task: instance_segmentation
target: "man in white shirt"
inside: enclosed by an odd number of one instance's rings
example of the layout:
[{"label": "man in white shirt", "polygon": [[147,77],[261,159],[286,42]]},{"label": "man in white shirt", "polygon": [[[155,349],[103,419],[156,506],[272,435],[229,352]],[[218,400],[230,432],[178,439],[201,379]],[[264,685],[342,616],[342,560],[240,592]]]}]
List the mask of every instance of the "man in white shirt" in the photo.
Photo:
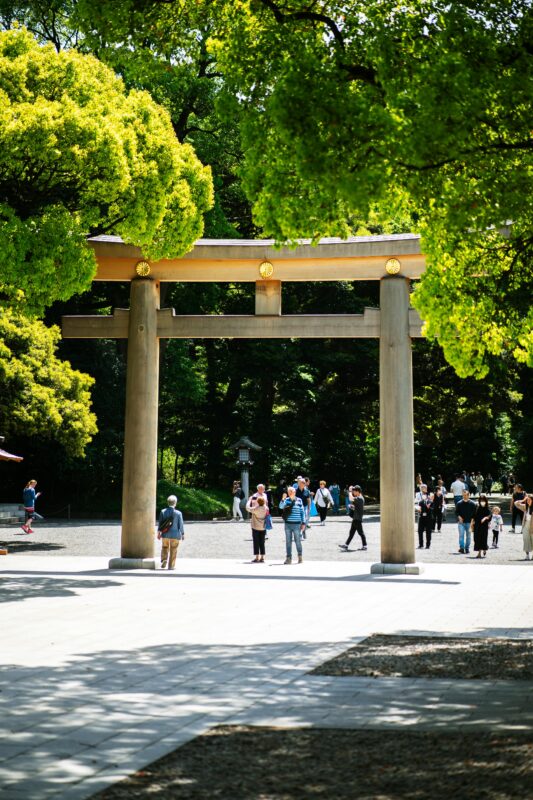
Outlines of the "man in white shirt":
[{"label": "man in white shirt", "polygon": [[454,497],[455,507],[463,498],[463,492],[468,489],[463,480],[461,480],[460,475],[456,475],[455,481],[451,485],[450,489]]}]

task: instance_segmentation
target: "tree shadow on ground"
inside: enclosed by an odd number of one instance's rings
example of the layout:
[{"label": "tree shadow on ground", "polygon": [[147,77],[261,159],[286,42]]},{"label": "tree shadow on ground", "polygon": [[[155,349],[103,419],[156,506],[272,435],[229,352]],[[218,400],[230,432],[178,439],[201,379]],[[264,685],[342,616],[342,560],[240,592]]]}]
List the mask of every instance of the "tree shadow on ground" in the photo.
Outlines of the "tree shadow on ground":
[{"label": "tree shadow on ground", "polygon": [[78,595],[81,589],[96,589],[107,588],[122,585],[117,580],[82,580],[75,578],[63,578],[38,576],[34,574],[30,575],[9,575],[5,573],[0,573],[0,603],[9,603],[38,598],[64,597]]},{"label": "tree shadow on ground", "polygon": [[[518,764],[529,783],[531,760],[525,757],[521,737],[513,738],[516,715],[497,692],[494,697],[474,684],[450,694],[418,691],[410,679],[361,679],[356,699],[351,681],[306,675],[331,643],[295,641],[245,645],[180,643],[75,654],[55,665],[23,666],[9,663],[0,666],[0,733],[11,748],[20,747],[19,753],[2,762],[2,781],[7,795],[14,786],[21,796],[46,796],[49,790],[64,791],[87,779],[85,797],[140,769],[217,724],[276,725],[275,719],[283,716],[282,727],[319,726],[325,711],[337,709],[341,721],[326,728],[381,728],[361,732],[361,745],[353,738],[355,731],[346,731],[346,747],[316,731],[316,745],[301,739],[292,743],[278,729],[267,743],[248,735],[245,743],[234,743],[218,758],[210,743],[199,742],[201,754],[195,765],[183,761],[183,749],[176,752],[177,764],[161,796],[166,798],[261,797],[304,800],[317,794],[326,797],[478,797],[529,797],[529,787],[517,776]],[[497,794],[471,794],[474,778],[498,790]],[[434,794],[440,773],[454,776],[445,794]],[[362,792],[364,775],[371,777],[384,792]],[[508,775],[508,789],[515,787],[520,793],[503,794],[499,769]],[[126,786],[126,793],[108,796],[128,798],[152,797]],[[151,766],[147,771],[155,781],[150,784],[152,791],[164,777]],[[502,749],[487,744],[487,731],[498,734]],[[394,793],[398,778],[410,789],[410,794]],[[459,736],[458,744],[441,742],[452,730]],[[341,795],[336,789],[346,781],[352,793]],[[200,787],[208,793],[187,794],[193,787]],[[473,751],[473,741],[485,742],[483,748]],[[421,723],[419,739],[412,738]],[[223,784],[228,791],[214,793]]]},{"label": "tree shadow on ground", "polygon": [[20,540],[16,540],[0,541],[0,546],[8,549],[9,554],[15,554],[24,552],[35,553],[52,551],[65,549],[65,545],[48,542],[35,541],[26,539],[22,539]]},{"label": "tree shadow on ground", "polygon": [[500,800],[520,800],[529,795],[533,775],[528,736],[523,734],[478,734],[474,740],[466,732],[438,733],[404,731],[363,731],[324,729],[284,729],[237,726],[219,726],[139,771],[131,777],[93,796],[93,800],[148,800],[156,794],[170,800],[210,800],[214,797],[243,799],[267,797],[271,800],[303,800],[317,796],[350,800],[359,797],[387,800],[409,800],[413,798],[443,800],[455,797],[484,800],[496,797]]}]

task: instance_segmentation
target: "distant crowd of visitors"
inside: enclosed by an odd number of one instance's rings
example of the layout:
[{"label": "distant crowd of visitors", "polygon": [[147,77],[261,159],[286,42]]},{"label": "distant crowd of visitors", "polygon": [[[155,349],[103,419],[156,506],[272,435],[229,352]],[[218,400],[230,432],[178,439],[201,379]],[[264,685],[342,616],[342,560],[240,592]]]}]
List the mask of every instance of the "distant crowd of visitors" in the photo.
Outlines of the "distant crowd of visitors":
[{"label": "distant crowd of visitors", "polygon": [[[306,539],[311,517],[318,515],[321,527],[325,525],[329,510],[334,516],[340,513],[342,495],[351,523],[346,541],[337,546],[346,553],[356,533],[360,538],[361,550],[367,550],[367,541],[363,527],[365,500],[360,485],[349,485],[342,494],[339,484],[335,482],[328,487],[325,480],[318,481],[312,490],[310,479],[300,475],[291,483],[281,482],[277,489],[268,488],[261,482],[247,500],[239,481],[234,481],[232,489],[232,521],[243,521],[242,506],[249,513],[252,532],[253,552],[253,563],[264,563],[267,535],[272,526],[272,510],[278,508],[284,523],[286,553],[285,564],[292,564],[294,545],[298,563],[304,562],[302,541]],[[470,473],[457,473],[450,487],[459,536],[458,549],[459,554],[469,554],[473,539],[473,549],[478,558],[486,558],[491,540],[491,547],[497,549],[504,526],[501,508],[495,504],[491,509],[489,501],[494,482],[489,472],[485,478],[479,471]],[[418,548],[430,549],[434,532],[440,532],[447,513],[446,497],[447,490],[441,475],[424,484],[421,474],[416,476],[415,508],[417,515]],[[515,481],[515,475],[511,472],[500,477],[501,494],[510,494],[511,534],[520,527],[526,560],[530,561],[533,551],[533,494],[527,494],[522,484]],[[183,515],[177,508],[177,497],[171,494],[167,499],[167,505],[159,514],[157,535],[161,542],[161,568],[174,569],[179,542],[185,537]],[[41,495],[36,490],[37,480],[30,480],[22,490],[26,522],[21,526],[25,533],[33,533],[32,524],[34,518],[39,516],[35,510],[35,501]]]},{"label": "distant crowd of visitors", "polygon": [[[272,528],[272,511],[278,508],[283,520],[285,537],[285,565],[293,564],[294,549],[298,563],[303,563],[303,544],[313,516],[319,516],[321,526],[325,526],[328,512],[337,515],[341,512],[341,498],[351,519],[347,540],[337,546],[346,553],[355,535],[360,536],[361,550],[367,550],[367,540],[363,527],[365,500],[360,485],[349,485],[342,493],[338,483],[327,484],[324,480],[318,481],[312,490],[310,479],[300,475],[292,483],[281,482],[276,489],[258,483],[255,491],[247,499],[239,481],[234,481],[232,488],[232,518],[234,522],[244,521],[243,508],[248,512],[252,535],[253,563],[265,563],[267,534]],[[500,506],[490,507],[488,498],[492,492],[494,482],[489,472],[485,478],[480,472],[456,474],[450,488],[453,499],[453,508],[459,535],[458,550],[459,554],[469,554],[472,546],[479,559],[487,557],[490,539],[492,548],[498,548],[500,535],[505,527]],[[440,474],[426,484],[418,474],[416,480],[415,507],[417,514],[418,548],[430,549],[433,533],[441,531],[448,512],[446,501],[447,489]],[[526,560],[530,560],[533,549],[532,529],[533,495],[527,495],[521,484],[514,482],[513,473],[499,479],[503,494],[510,493],[511,530],[512,534],[520,526]],[[163,568],[173,569],[179,542],[184,536],[183,517],[176,509],[177,497],[170,496],[167,508],[161,511],[158,527],[158,537],[162,539],[161,564]]]},{"label": "distant crowd of visitors", "polygon": [[[488,497],[493,485],[492,477],[485,478],[479,473],[463,473],[457,473],[450,487],[454,503],[459,535],[459,554],[468,554],[473,540],[473,549],[477,554],[477,558],[485,558],[489,548],[488,541],[491,536],[491,547],[497,549],[499,545],[499,536],[503,531],[503,519],[500,506],[490,507]],[[418,529],[419,549],[424,548],[424,535],[426,549],[430,549],[432,533],[436,530],[440,531],[446,511],[446,490],[442,477],[438,476],[433,491],[423,482],[421,476],[417,474],[416,483],[415,506],[418,516]],[[511,494],[510,506],[511,516],[511,533],[515,533],[517,523],[520,524],[526,561],[530,560],[533,549],[533,530],[531,526],[533,495],[527,495],[521,483],[509,484],[509,476],[514,482],[514,474],[504,475],[501,483],[506,493]],[[476,503],[471,497],[477,493],[479,497]]]}]

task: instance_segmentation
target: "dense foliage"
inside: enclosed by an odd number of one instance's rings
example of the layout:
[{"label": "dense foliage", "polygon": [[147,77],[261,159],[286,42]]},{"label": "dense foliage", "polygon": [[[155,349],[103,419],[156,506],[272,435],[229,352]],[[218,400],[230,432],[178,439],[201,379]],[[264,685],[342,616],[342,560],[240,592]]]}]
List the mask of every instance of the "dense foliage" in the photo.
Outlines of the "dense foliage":
[{"label": "dense foliage", "polygon": [[142,247],[147,258],[182,255],[203,231],[203,213],[212,205],[212,188],[209,167],[203,167],[189,145],[177,141],[168,114],[144,91],[126,91],[122,80],[96,58],[67,49],[58,53],[52,45],[40,46],[25,29],[0,32],[0,246],[3,256],[0,290],[3,302],[18,305],[25,313],[40,312],[55,299],[64,299],[89,286],[95,270],[95,259],[85,242],[88,236],[111,232]]},{"label": "dense foliage", "polygon": [[68,362],[60,360],[56,355],[60,334],[58,327],[48,328],[40,321],[31,321],[16,312],[2,310],[0,314],[0,382],[2,401],[0,405],[0,428],[5,436],[24,438],[30,435],[45,441],[55,440],[66,446],[72,455],[81,456],[97,430],[95,414],[90,411],[90,390],[94,383],[94,378],[71,368]]},{"label": "dense foliage", "polygon": [[[421,230],[429,268],[412,299],[428,322],[429,341],[414,345],[416,464],[424,475],[479,468],[494,475],[512,467],[526,480],[532,477],[531,372],[518,362],[531,363],[531,166],[531,3],[525,1],[446,3],[437,0],[356,2],[251,0],[199,2],[144,0],[58,0],[0,1],[0,22],[26,25],[41,43],[49,42],[61,59],[79,58],[71,48],[97,57],[112,87],[121,87],[116,114],[138,95],[158,103],[179,141],[193,146],[200,160],[212,168],[216,201],[206,216],[206,235],[216,237],[271,235],[281,240],[335,234]],[[252,470],[252,480],[276,481],[300,471],[342,483],[358,480],[375,495],[377,488],[379,442],[377,341],[169,341],[162,346],[160,421],[160,474],[170,481],[208,487],[227,486],[237,471],[229,444],[244,433],[262,446]],[[57,467],[45,477],[56,496],[65,491],[78,507],[118,510],[121,481],[125,354],[123,342],[61,342],[60,353],[96,379],[93,395],[100,432],[88,446],[85,461],[67,458],[33,440],[15,438],[39,473],[52,458]],[[355,284],[285,285],[283,307],[289,313],[352,312],[377,304],[376,285]],[[183,313],[252,313],[252,286],[165,285],[163,303]],[[124,287],[100,285],[49,310],[46,321],[57,322],[62,313],[95,313],[129,305]],[[108,208],[97,225],[88,232],[106,230]],[[10,468],[10,477],[23,473],[26,464]],[[42,302],[65,296],[49,290]]]}]

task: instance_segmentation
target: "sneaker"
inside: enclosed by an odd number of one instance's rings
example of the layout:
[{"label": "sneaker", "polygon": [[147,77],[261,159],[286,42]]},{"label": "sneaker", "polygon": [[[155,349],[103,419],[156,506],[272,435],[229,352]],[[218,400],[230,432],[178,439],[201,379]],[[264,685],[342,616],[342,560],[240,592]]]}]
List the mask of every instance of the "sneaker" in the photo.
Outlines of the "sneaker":
[{"label": "sneaker", "polygon": [[287,557],[284,562],[284,565],[288,565],[292,564],[292,558],[288,557]]},{"label": "sneaker", "polygon": [[468,548],[466,549],[465,550],[465,554],[469,554],[470,550]]},{"label": "sneaker", "polygon": [[515,529],[513,528],[511,528],[510,531],[510,533],[514,534],[515,533]]},{"label": "sneaker", "polygon": [[368,549],[367,546],[363,546],[362,545],[361,550],[366,551]]},{"label": "sneaker", "polygon": [[25,533],[29,533],[29,529],[26,524],[22,524],[20,527]]},{"label": "sneaker", "polygon": [[30,534],[34,532],[32,528],[27,527],[26,530],[27,533]]},{"label": "sneaker", "polygon": [[300,554],[298,557],[298,563],[303,563],[303,558]]},{"label": "sneaker", "polygon": [[459,548],[458,552],[461,554],[464,554],[465,552],[464,548]]},{"label": "sneaker", "polygon": [[338,546],[341,550],[346,551],[348,550],[348,546],[345,544],[339,544]]}]

